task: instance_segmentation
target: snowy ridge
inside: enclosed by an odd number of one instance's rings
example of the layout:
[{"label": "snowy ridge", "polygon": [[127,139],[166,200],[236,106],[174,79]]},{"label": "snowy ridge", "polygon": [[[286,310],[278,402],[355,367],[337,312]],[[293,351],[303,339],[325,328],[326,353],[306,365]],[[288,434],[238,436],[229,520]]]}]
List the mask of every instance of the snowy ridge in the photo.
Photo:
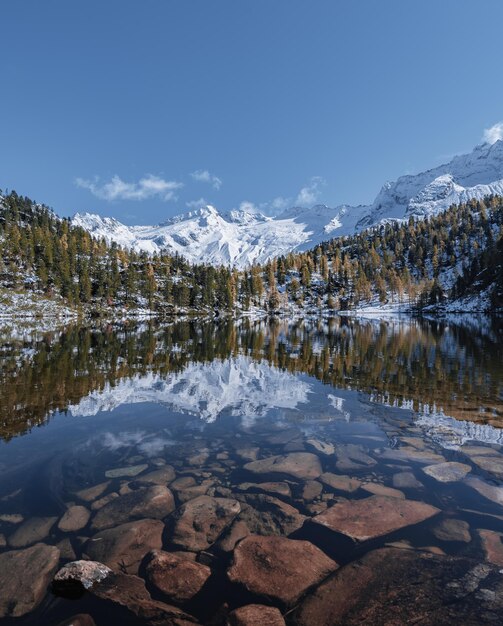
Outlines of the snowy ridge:
[{"label": "snowy ridge", "polygon": [[299,380],[293,375],[262,363],[254,362],[250,357],[241,356],[221,361],[214,361],[208,364],[193,363],[182,372],[164,378],[153,373],[121,381],[113,386],[108,385],[102,390],[93,392],[77,404],[69,407],[73,416],[90,416],[102,411],[110,411],[121,405],[148,402],[153,402],[168,406],[171,410],[196,416],[207,422],[213,422],[225,412],[248,419],[265,416],[271,408],[294,409],[300,404],[307,402],[311,387],[308,383]]},{"label": "snowy ridge", "polygon": [[503,139],[491,144],[478,145],[470,154],[455,157],[448,163],[415,175],[402,176],[392,183],[385,184],[372,204],[356,206],[342,205],[333,208],[323,205],[317,205],[311,208],[294,207],[275,217],[243,211],[220,212],[212,205],[174,217],[157,226],[127,226],[114,219],[90,214],[75,214],[73,224],[83,227],[96,237],[116,242],[121,246],[151,253],[165,250],[173,254],[177,253],[192,262],[231,265],[241,268],[293,251],[306,250],[333,237],[349,235],[384,221],[428,217],[440,213],[453,204],[465,202],[473,198],[481,199],[490,194],[503,195]]}]

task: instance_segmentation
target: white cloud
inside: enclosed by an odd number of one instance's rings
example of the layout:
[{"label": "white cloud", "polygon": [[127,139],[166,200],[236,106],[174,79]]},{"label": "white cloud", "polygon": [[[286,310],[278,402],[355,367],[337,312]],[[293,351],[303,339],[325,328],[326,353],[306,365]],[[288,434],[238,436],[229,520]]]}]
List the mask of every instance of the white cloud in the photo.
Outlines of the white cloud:
[{"label": "white cloud", "polygon": [[316,203],[321,193],[321,187],[325,185],[325,180],[319,176],[315,176],[310,179],[309,183],[300,190],[298,195],[295,201],[295,204],[302,207],[310,207]]},{"label": "white cloud", "polygon": [[216,176],[212,174],[207,170],[198,170],[191,173],[191,177],[195,180],[199,182],[204,182],[212,185],[213,189],[219,190],[222,184],[222,180]]},{"label": "white cloud", "polygon": [[503,139],[503,122],[499,122],[489,128],[484,130],[483,140],[487,143],[492,144],[499,140]]},{"label": "white cloud", "polygon": [[167,201],[174,199],[176,190],[182,188],[184,184],[176,181],[168,181],[156,176],[149,174],[140,179],[138,182],[126,182],[116,175],[108,182],[100,184],[99,179],[89,180],[77,178],[75,182],[78,187],[88,189],[91,193],[97,197],[108,201],[119,200],[143,200],[154,197]]},{"label": "white cloud", "polygon": [[252,202],[248,201],[242,201],[239,206],[239,210],[242,211],[250,213],[256,213],[260,212],[260,208]]},{"label": "white cloud", "polygon": [[191,209],[194,210],[207,206],[209,204],[207,200],[202,197],[198,199],[186,202],[186,206]]}]

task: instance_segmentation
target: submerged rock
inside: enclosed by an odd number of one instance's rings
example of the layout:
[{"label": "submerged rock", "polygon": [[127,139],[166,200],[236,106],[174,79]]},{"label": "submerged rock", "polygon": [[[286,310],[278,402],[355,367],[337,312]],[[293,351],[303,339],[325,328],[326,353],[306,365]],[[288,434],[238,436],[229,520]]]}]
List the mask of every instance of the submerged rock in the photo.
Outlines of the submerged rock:
[{"label": "submerged rock", "polygon": [[39,542],[46,538],[57,520],[57,517],[34,517],[27,520],[9,537],[8,542],[11,547],[20,548]]},{"label": "submerged rock", "polygon": [[273,494],[274,495],[280,495],[286,497],[291,497],[291,490],[289,485],[285,482],[270,482],[254,483],[246,482],[238,485],[238,488],[243,491],[260,491]]},{"label": "submerged rock", "polygon": [[167,487],[156,485],[149,487],[143,488],[124,495],[110,502],[98,511],[92,522],[92,528],[95,530],[100,530],[138,519],[146,518],[163,519],[175,510],[175,504],[173,494]]},{"label": "submerged rock", "polygon": [[265,535],[272,534],[280,534],[287,535],[301,528],[306,518],[294,507],[275,497],[264,494],[246,494],[238,497],[246,503],[240,515],[240,519],[245,521],[252,532]]},{"label": "submerged rock", "polygon": [[314,454],[306,452],[295,452],[287,454],[274,456],[244,464],[244,469],[252,473],[259,475],[287,475],[301,480],[317,478],[323,472],[318,457]]},{"label": "submerged rock", "polygon": [[23,515],[14,513],[14,514],[10,513],[12,514],[0,514],[0,522],[4,522],[10,524],[16,525],[21,523],[25,520],[24,519]]},{"label": "submerged rock", "polygon": [[199,593],[211,575],[211,569],[205,565],[187,560],[170,553],[157,550],[148,554],[146,558],[145,573],[146,581],[157,591],[163,594],[168,600],[178,604],[186,603]]},{"label": "submerged rock", "polygon": [[341,471],[359,470],[363,468],[370,467],[376,464],[376,460],[370,456],[364,451],[363,447],[355,444],[346,444],[344,445],[338,445],[336,449],[337,460],[336,467]]},{"label": "submerged rock", "polygon": [[20,617],[34,610],[42,600],[58,564],[60,553],[56,547],[39,543],[26,549],[0,553],[0,617]]},{"label": "submerged rock", "polygon": [[250,604],[234,610],[228,615],[228,626],[285,626],[285,622],[281,613],[278,608],[257,604]]},{"label": "submerged rock", "polygon": [[449,518],[441,521],[438,525],[433,528],[432,532],[436,538],[442,541],[453,541],[469,543],[471,540],[468,523],[462,520]]},{"label": "submerged rock", "polygon": [[421,522],[439,513],[439,509],[423,502],[380,496],[372,496],[359,500],[354,500],[338,503],[312,519],[314,523],[320,524],[353,540],[359,542],[386,535],[401,528]]},{"label": "submerged rock", "polygon": [[197,623],[196,619],[176,607],[157,601],[152,599],[145,586],[145,582],[140,577],[119,573],[115,573],[92,587],[90,591],[93,595],[103,600],[107,600],[117,607],[122,607],[138,618],[138,623],[153,626],[187,626]]},{"label": "submerged rock", "polygon": [[397,498],[404,499],[405,497],[404,493],[396,489],[377,483],[369,482],[362,485],[362,489],[367,492],[376,495],[392,497]]},{"label": "submerged rock", "polygon": [[89,521],[90,515],[90,511],[86,508],[80,505],[76,505],[69,508],[61,518],[58,524],[58,528],[63,532],[75,532],[85,527]]},{"label": "submerged rock", "polygon": [[350,477],[346,475],[338,475],[330,472],[326,472],[320,475],[320,479],[324,484],[330,487],[335,490],[351,493],[357,490],[361,487],[361,481]]},{"label": "submerged rock", "polygon": [[137,574],[140,563],[148,551],[162,548],[162,536],[164,529],[164,525],[160,520],[144,519],[120,525],[100,532],[91,538],[86,544],[84,549],[86,554],[92,559],[104,563],[116,571],[125,571],[132,574]]},{"label": "submerged rock", "polygon": [[125,467],[110,469],[105,472],[105,476],[108,478],[131,477],[135,477],[144,471],[148,468],[148,464],[142,464],[138,465],[126,466]]},{"label": "submerged rock", "polygon": [[337,563],[308,541],[296,540],[273,536],[265,537],[252,535],[242,540],[237,546],[234,552],[232,565],[228,571],[229,580],[244,587],[250,593],[285,606],[292,606],[307,590],[321,581],[338,567]]},{"label": "submerged rock", "polygon": [[165,465],[158,469],[143,475],[136,479],[136,482],[143,483],[163,485],[167,485],[173,481],[176,476],[174,468],[170,465]]},{"label": "submerged rock", "polygon": [[237,519],[218,541],[217,544],[218,549],[225,553],[232,552],[239,541],[245,537],[251,535],[250,530],[244,521]]},{"label": "submerged rock", "polygon": [[485,555],[486,560],[495,565],[503,568],[503,545],[502,541],[503,537],[503,533],[485,529],[479,529],[477,532],[480,538]]},{"label": "submerged rock", "polygon": [[236,500],[228,498],[215,498],[204,495],[188,501],[177,512],[172,537],[173,544],[190,551],[196,551],[205,550],[216,541],[222,532],[230,525],[241,509],[240,503]]},{"label": "submerged rock", "polygon": [[401,488],[410,489],[419,489],[423,487],[422,483],[416,479],[415,475],[411,472],[406,471],[402,472],[399,472],[393,475],[393,480],[392,478],[393,486],[396,488],[403,489]]},{"label": "submerged rock", "polygon": [[96,511],[102,508],[107,504],[113,500],[119,497],[119,494],[116,492],[112,492],[96,500],[91,504],[91,510]]},{"label": "submerged rock", "polygon": [[332,444],[315,438],[307,439],[306,443],[313,448],[318,452],[323,454],[327,456],[333,455],[335,452],[335,446]]},{"label": "submerged rock", "polygon": [[422,468],[422,471],[429,476],[440,482],[455,482],[463,479],[471,470],[471,466],[462,463],[454,462],[446,462],[428,466]]},{"label": "submerged rock", "polygon": [[305,483],[303,487],[301,496],[304,501],[310,502],[316,498],[320,496],[323,490],[323,486],[319,481],[310,480]]},{"label": "submerged rock", "polygon": [[503,458],[502,454],[497,456],[471,456],[471,461],[480,468],[489,473],[499,480],[503,480]]},{"label": "submerged rock", "polygon": [[387,449],[382,452],[380,456],[381,460],[386,460],[397,461],[407,463],[412,462],[428,464],[439,463],[445,462],[444,457],[440,455],[430,451],[417,450],[415,447],[402,447],[397,449]]},{"label": "submerged rock", "polygon": [[384,548],[367,553],[364,557],[344,566],[303,600],[291,617],[291,623],[297,626],[326,626],[397,625],[419,623],[425,626],[449,626],[456,623],[466,625],[499,624],[503,608],[503,578],[496,568],[469,559],[434,555],[424,552],[391,548]]},{"label": "submerged rock", "polygon": [[53,590],[61,595],[67,595],[72,596],[83,592],[90,589],[94,584],[102,581],[108,576],[112,574],[112,570],[102,563],[88,560],[79,560],[68,563],[57,572],[53,580]]},{"label": "submerged rock", "polygon": [[503,487],[499,487],[491,485],[480,479],[475,477],[469,477],[465,479],[465,483],[484,497],[492,502],[494,502],[503,506]]},{"label": "submerged rock", "polygon": [[110,485],[111,481],[107,481],[102,483],[83,489],[75,493],[78,498],[86,502],[92,502],[102,495]]}]

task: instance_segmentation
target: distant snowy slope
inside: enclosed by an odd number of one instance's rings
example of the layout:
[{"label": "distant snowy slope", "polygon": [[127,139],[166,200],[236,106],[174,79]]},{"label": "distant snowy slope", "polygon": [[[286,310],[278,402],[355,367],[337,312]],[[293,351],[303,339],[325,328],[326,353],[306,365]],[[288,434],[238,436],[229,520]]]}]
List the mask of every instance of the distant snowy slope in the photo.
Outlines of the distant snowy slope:
[{"label": "distant snowy slope", "polygon": [[242,268],[253,263],[261,263],[276,256],[310,248],[321,242],[334,237],[352,234],[385,220],[407,219],[411,216],[422,218],[437,214],[453,204],[492,194],[503,195],[503,139],[494,143],[477,146],[470,154],[455,157],[449,163],[415,175],[402,176],[394,182],[385,184],[372,204],[356,206],[343,205],[333,208],[318,204],[310,209],[294,207],[275,217],[243,211],[220,212],[211,205],[176,217],[156,226],[127,226],[114,219],[88,214],[76,214],[72,223],[82,226],[97,237],[116,242],[125,247],[150,252],[165,250],[178,253],[190,261],[232,265]]}]

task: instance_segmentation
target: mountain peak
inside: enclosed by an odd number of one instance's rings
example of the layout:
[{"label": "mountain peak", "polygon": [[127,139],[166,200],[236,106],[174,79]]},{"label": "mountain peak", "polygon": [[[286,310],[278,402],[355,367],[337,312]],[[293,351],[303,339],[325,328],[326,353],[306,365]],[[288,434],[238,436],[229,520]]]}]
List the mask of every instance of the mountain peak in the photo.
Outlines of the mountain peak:
[{"label": "mountain peak", "polygon": [[349,235],[384,221],[408,219],[411,215],[418,219],[434,215],[446,209],[452,204],[468,201],[472,198],[481,199],[490,194],[503,194],[503,139],[490,143],[479,144],[470,153],[453,157],[451,161],[420,173],[401,176],[396,181],[385,183],[372,204],[358,206],[340,205],[333,208],[320,203],[312,207],[293,207],[274,217],[243,210],[220,211],[211,204],[169,219],[157,226],[127,226],[114,219],[88,213],[75,215],[72,222],[87,229],[94,235],[127,247],[154,252],[164,249],[172,253],[176,252],[193,262],[205,262],[243,267],[294,251],[306,250],[331,237]]}]

